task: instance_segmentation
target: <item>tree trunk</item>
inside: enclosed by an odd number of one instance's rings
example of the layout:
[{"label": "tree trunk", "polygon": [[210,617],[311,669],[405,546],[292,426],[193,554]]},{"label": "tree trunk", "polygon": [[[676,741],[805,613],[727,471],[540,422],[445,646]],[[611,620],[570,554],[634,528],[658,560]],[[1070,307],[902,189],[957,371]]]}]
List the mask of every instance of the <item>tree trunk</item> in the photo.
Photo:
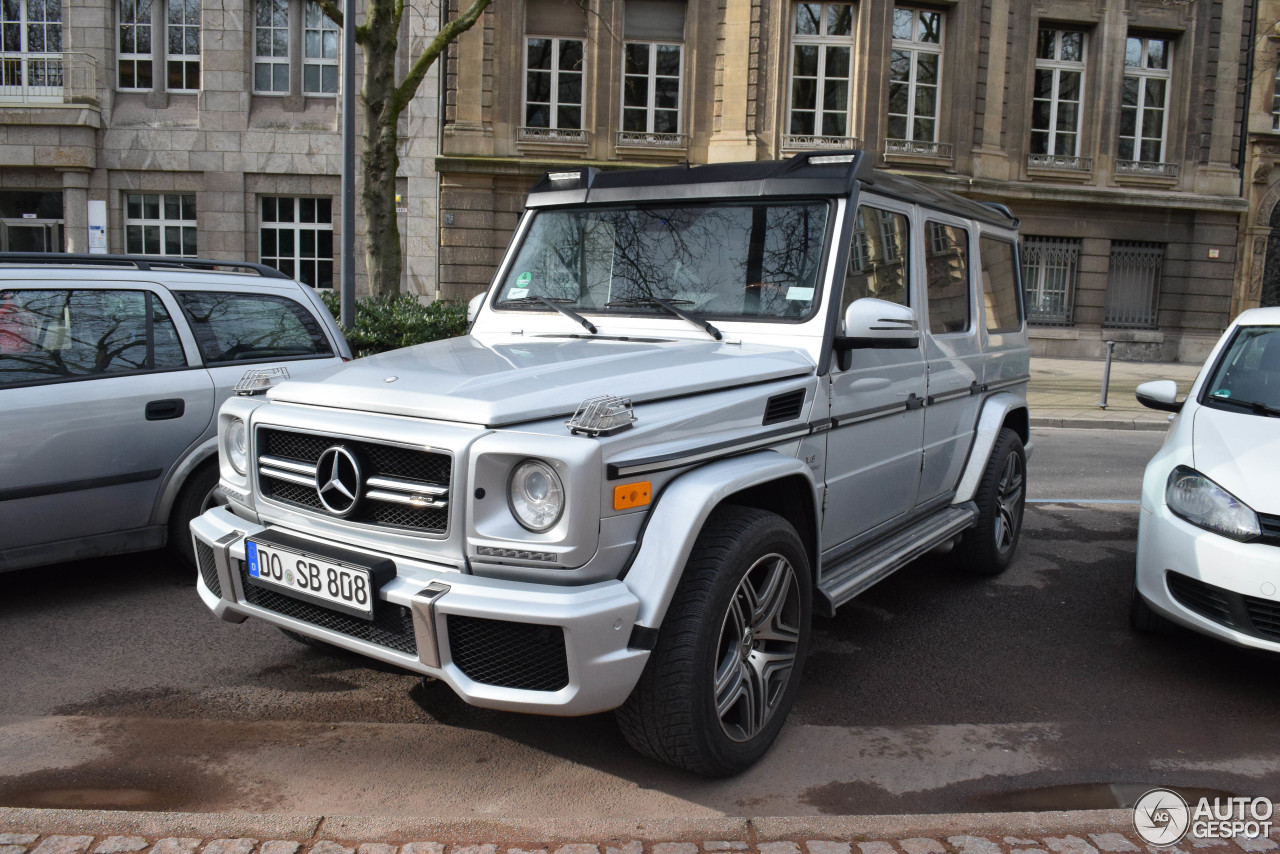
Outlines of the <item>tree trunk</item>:
[{"label": "tree trunk", "polygon": [[398,168],[397,127],[400,111],[397,104],[395,70],[398,47],[398,32],[392,0],[370,0],[366,29],[367,37],[363,47],[365,77],[362,98],[366,118],[365,139],[361,172],[365,181],[361,193],[361,208],[366,224],[366,259],[371,291],[377,297],[399,294],[401,277],[401,242],[396,213],[396,179]]}]

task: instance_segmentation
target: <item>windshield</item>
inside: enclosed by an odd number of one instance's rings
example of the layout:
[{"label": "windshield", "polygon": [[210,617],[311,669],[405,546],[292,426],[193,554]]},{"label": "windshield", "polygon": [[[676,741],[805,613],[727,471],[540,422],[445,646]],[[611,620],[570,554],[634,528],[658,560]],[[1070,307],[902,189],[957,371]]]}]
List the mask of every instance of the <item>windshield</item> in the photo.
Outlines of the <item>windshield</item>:
[{"label": "windshield", "polygon": [[1206,384],[1202,404],[1238,411],[1252,411],[1262,416],[1280,412],[1280,326],[1241,327]]},{"label": "windshield", "polygon": [[587,208],[538,212],[494,302],[501,309],[553,310],[537,297],[570,305],[578,311],[670,314],[653,300],[664,300],[690,314],[733,319],[804,319],[817,305],[819,277],[829,209],[827,202],[792,202],[783,204],[720,204],[633,208]]}]

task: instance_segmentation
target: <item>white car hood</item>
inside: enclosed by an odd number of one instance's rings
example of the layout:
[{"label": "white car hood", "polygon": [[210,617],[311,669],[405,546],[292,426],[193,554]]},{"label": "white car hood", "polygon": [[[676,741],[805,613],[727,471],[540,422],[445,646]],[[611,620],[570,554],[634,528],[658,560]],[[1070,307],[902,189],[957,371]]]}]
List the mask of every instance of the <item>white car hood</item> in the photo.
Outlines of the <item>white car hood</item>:
[{"label": "white car hood", "polygon": [[1193,464],[1195,468],[1240,499],[1256,511],[1268,514],[1280,514],[1280,418],[1275,418],[1202,406],[1198,406],[1195,415],[1193,435]]}]

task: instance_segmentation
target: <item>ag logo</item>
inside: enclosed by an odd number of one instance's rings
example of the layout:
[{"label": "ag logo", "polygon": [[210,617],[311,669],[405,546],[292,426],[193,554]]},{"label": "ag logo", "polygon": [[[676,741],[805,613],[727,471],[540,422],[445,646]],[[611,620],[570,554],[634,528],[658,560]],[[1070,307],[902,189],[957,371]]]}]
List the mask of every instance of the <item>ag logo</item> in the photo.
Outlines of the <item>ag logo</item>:
[{"label": "ag logo", "polygon": [[1178,843],[1187,832],[1190,821],[1190,811],[1186,802],[1179,794],[1168,789],[1158,788],[1145,793],[1136,803],[1134,809],[1134,827],[1140,837],[1149,844],[1156,846],[1168,846]]}]

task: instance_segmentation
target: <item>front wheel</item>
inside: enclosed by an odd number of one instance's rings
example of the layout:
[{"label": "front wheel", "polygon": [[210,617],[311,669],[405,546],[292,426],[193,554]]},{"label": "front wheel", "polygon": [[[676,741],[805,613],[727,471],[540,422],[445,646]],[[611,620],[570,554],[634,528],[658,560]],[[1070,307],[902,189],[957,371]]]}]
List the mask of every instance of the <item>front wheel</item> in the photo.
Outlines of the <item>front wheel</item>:
[{"label": "front wheel", "polygon": [[982,575],[996,575],[1004,571],[1012,562],[1021,531],[1026,497],[1026,459],[1024,446],[1018,434],[1010,428],[1003,428],[998,436],[973,499],[979,510],[977,524],[964,534],[956,556],[965,570]]},{"label": "front wheel", "polygon": [[804,546],[790,524],[775,513],[730,505],[713,511],[697,541],[662,626],[657,644],[633,693],[616,714],[622,733],[633,747],[654,759],[708,776],[727,776],[744,770],[760,758],[776,738],[793,703],[807,654],[812,604],[811,574]]}]

